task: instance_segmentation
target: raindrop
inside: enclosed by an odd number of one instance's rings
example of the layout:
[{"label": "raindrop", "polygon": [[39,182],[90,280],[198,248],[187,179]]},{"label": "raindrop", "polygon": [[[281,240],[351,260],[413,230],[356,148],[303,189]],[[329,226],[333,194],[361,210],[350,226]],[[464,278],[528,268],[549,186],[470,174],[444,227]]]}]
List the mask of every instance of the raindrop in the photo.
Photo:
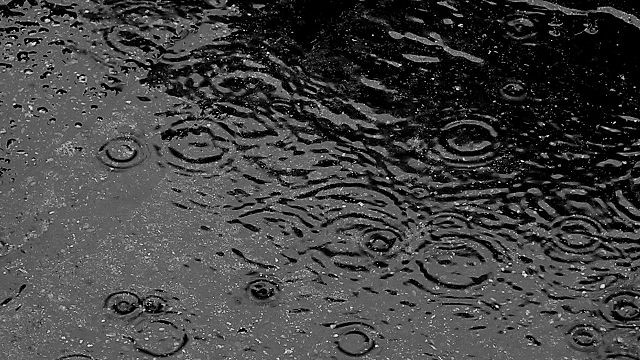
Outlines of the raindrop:
[{"label": "raindrop", "polygon": [[570,328],[567,332],[569,346],[579,351],[586,352],[591,352],[597,350],[602,341],[601,332],[594,326],[590,324],[576,324]]},{"label": "raindrop", "polygon": [[463,290],[482,285],[494,276],[499,269],[500,264],[504,262],[505,257],[498,247],[498,241],[487,234],[476,231],[456,230],[434,230],[428,237],[417,249],[420,253],[416,261],[423,276],[434,290],[441,288]]},{"label": "raindrop", "polygon": [[146,313],[157,314],[165,312],[167,307],[167,302],[163,297],[156,295],[149,295],[142,300],[142,304],[143,308]]},{"label": "raindrop", "polygon": [[498,146],[498,133],[490,124],[490,122],[495,122],[495,119],[487,116],[476,115],[471,118],[453,118],[440,130],[435,148],[438,158],[451,166],[455,167],[470,168],[483,166],[488,164],[495,159]]},{"label": "raindrop", "polygon": [[370,232],[372,231],[365,232],[364,237],[363,245],[366,250],[371,251],[375,254],[386,254],[391,251],[398,240],[396,234],[388,230],[380,231]]},{"label": "raindrop", "polygon": [[308,247],[321,252],[330,258],[334,265],[342,269],[359,272],[393,272],[403,267],[405,262],[413,256],[411,247],[415,245],[410,235],[414,233],[417,227],[412,214],[399,199],[399,195],[380,184],[371,187],[361,183],[354,187],[352,183],[343,182],[327,186],[326,190],[315,193],[315,200],[327,202],[330,206],[325,207],[323,216],[327,219],[318,227],[325,229],[317,235],[311,237],[313,244]]},{"label": "raindrop", "polygon": [[247,284],[245,289],[247,296],[255,302],[255,303],[262,304],[270,303],[276,300],[281,290],[280,285],[277,281],[265,278],[259,278],[251,281]]},{"label": "raindrop", "polygon": [[601,311],[605,318],[612,322],[616,323],[620,326],[637,326],[640,322],[640,292],[633,290],[622,289],[605,297]]},{"label": "raindrop", "polygon": [[584,25],[584,33],[591,35],[594,35],[598,33],[599,32],[599,28],[598,27],[597,22],[593,21],[589,22],[586,22]]},{"label": "raindrop", "polygon": [[181,173],[187,175],[197,174],[204,175],[210,175],[217,169],[232,163],[233,159],[224,156],[234,148],[234,139],[235,134],[228,125],[221,122],[205,119],[187,119],[175,122],[160,135],[165,145],[160,154],[168,164],[176,169]]},{"label": "raindrop", "polygon": [[597,259],[619,257],[620,253],[613,247],[605,243],[602,239],[602,235],[604,231],[599,223],[589,217],[576,215],[562,217],[557,219],[551,224],[552,228],[550,233],[551,237],[549,241],[545,244],[545,253],[551,258],[557,261],[564,262],[591,262]]},{"label": "raindrop", "polygon": [[527,98],[527,89],[522,81],[512,80],[502,86],[499,90],[500,95],[505,99],[514,102],[521,102]]},{"label": "raindrop", "polygon": [[156,357],[167,357],[175,354],[181,351],[189,342],[189,338],[186,332],[170,321],[164,320],[145,319],[136,324],[135,331],[137,334],[134,340],[136,350],[148,355]]},{"label": "raindrop", "polygon": [[97,156],[98,160],[113,170],[126,170],[141,164],[148,156],[148,150],[145,144],[141,142],[138,138],[129,135],[113,138],[99,148]]},{"label": "raindrop", "polygon": [[359,357],[372,354],[370,353],[379,346],[375,340],[382,336],[376,331],[374,327],[368,324],[360,322],[347,322],[335,325],[336,335],[337,339],[335,341],[336,347],[341,353],[351,357]]},{"label": "raindrop", "polygon": [[128,315],[133,313],[140,308],[141,302],[140,298],[136,294],[132,292],[126,291],[121,291],[110,294],[105,300],[103,307],[119,315]]},{"label": "raindrop", "polygon": [[527,40],[534,38],[538,33],[537,25],[536,22],[525,15],[519,14],[514,14],[504,19],[505,29],[507,37],[511,39],[520,41]]}]

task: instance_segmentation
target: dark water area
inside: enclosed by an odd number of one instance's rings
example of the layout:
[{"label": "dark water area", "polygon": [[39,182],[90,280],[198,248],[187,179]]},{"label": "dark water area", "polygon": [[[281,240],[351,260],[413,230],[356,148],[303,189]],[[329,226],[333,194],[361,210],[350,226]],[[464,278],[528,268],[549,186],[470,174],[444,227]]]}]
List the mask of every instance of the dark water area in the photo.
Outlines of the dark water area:
[{"label": "dark water area", "polygon": [[130,359],[507,359],[640,359],[640,51],[640,5],[633,1],[518,0],[362,1],[87,0],[0,0],[0,359],[103,360]]}]

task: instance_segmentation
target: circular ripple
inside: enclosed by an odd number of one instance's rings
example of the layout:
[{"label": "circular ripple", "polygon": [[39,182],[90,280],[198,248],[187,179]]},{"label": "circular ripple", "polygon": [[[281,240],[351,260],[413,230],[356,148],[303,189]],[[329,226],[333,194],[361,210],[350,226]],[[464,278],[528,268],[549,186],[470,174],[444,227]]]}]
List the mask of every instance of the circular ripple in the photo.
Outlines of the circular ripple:
[{"label": "circular ripple", "polygon": [[441,129],[435,148],[438,157],[447,164],[456,167],[475,167],[487,165],[495,158],[498,145],[498,133],[489,123],[496,120],[490,117],[477,115],[472,118],[460,119],[453,119]]},{"label": "circular ripple", "polygon": [[515,102],[519,102],[524,101],[527,97],[528,90],[527,89],[522,81],[512,80],[505,84],[499,89],[499,93],[501,97],[509,101]]},{"label": "circular ripple", "polygon": [[610,321],[616,323],[620,326],[637,326],[640,322],[640,291],[623,289],[609,295],[604,298],[601,311],[605,318]]},{"label": "circular ripple", "polygon": [[125,1],[111,4],[108,12],[86,12],[85,16],[94,17],[102,23],[107,25],[101,29],[104,44],[108,45],[112,49],[111,54],[129,63],[150,64],[150,59],[165,53],[177,41],[187,36],[194,25],[192,21],[185,17],[181,17],[179,21],[175,21],[177,15],[166,12],[166,3],[161,6],[156,2],[142,3]]},{"label": "circular ripple", "polygon": [[259,278],[251,281],[246,285],[245,290],[247,296],[254,302],[260,304],[266,304],[271,303],[275,301],[279,298],[279,294],[281,290],[279,282],[275,280],[264,278]]},{"label": "circular ripple", "polygon": [[352,357],[359,357],[371,354],[376,347],[378,346],[376,340],[381,338],[380,334],[376,331],[374,327],[368,324],[360,322],[345,322],[335,326],[336,334],[336,338],[335,343],[338,350],[345,355]]},{"label": "circular ripple", "polygon": [[596,351],[602,342],[602,336],[600,330],[591,324],[578,324],[571,327],[566,333],[569,346],[579,351],[588,352]]},{"label": "circular ripple", "polygon": [[160,150],[160,154],[169,166],[173,167],[183,174],[188,175],[200,174],[205,175],[210,175],[231,164],[233,160],[226,156],[234,147],[234,140],[235,134],[225,123],[204,119],[187,119],[175,122],[166,130],[162,132],[161,137],[164,142],[164,148]]},{"label": "circular ripple", "polygon": [[153,314],[159,314],[165,312],[167,308],[167,301],[163,297],[156,295],[149,295],[142,300],[142,306],[145,312]]},{"label": "circular ripple", "polygon": [[81,354],[72,354],[70,355],[66,355],[58,358],[55,360],[78,360],[95,359],[92,357],[87,355]]},{"label": "circular ripple", "polygon": [[126,135],[111,139],[99,148],[97,155],[98,160],[110,168],[116,170],[126,170],[141,164],[148,156],[148,151],[147,146],[134,136]]},{"label": "circular ripple", "polygon": [[140,298],[136,294],[132,292],[126,291],[121,291],[110,294],[105,300],[104,303],[104,308],[108,309],[118,315],[127,315],[131,314],[135,312],[140,308],[141,302]]},{"label": "circular ripple", "polygon": [[361,245],[363,249],[374,256],[389,256],[397,246],[396,246],[401,240],[399,234],[389,229],[368,229],[363,231]]},{"label": "circular ripple", "polygon": [[431,238],[424,243],[418,248],[421,253],[420,258],[416,261],[422,274],[435,288],[442,287],[449,289],[466,289],[484,284],[487,280],[491,279],[503,261],[504,256],[487,236],[479,233],[473,235],[465,232],[447,231],[446,233],[436,236],[436,232],[432,232]]},{"label": "circular ripple", "polygon": [[414,238],[418,238],[412,231],[412,223],[402,224],[390,219],[367,217],[359,218],[346,213],[346,216],[332,223],[323,223],[328,229],[315,238],[318,242],[308,248],[320,251],[331,259],[332,263],[340,269],[358,272],[381,272],[387,274],[392,273],[405,265],[413,256],[412,246],[415,246]]},{"label": "circular ripple", "polygon": [[545,245],[545,253],[551,258],[557,261],[566,263],[573,262],[587,263],[600,259],[615,258],[620,253],[613,247],[605,243],[602,238],[604,231],[599,223],[589,217],[583,216],[575,215],[560,218],[556,220],[551,224],[552,228],[550,232],[551,237]]},{"label": "circular ripple", "polygon": [[410,258],[413,234],[416,227],[414,215],[410,209],[406,209],[401,196],[391,191],[382,185],[371,186],[365,183],[338,182],[327,186],[323,190],[311,193],[315,201],[324,202],[321,215],[325,220],[317,227],[321,229],[316,236],[308,237],[311,243],[306,246],[309,250],[322,252],[334,265],[342,270],[361,272],[380,272],[389,273],[401,266],[404,260]]},{"label": "circular ripple", "polygon": [[[364,221],[364,219],[353,219],[355,223],[346,223],[338,225],[335,230],[336,235],[349,241],[353,241],[357,244],[359,255],[363,255],[367,259],[379,262],[381,266],[388,266],[387,262],[395,257],[402,251],[406,244],[404,238],[407,236],[398,228],[375,221]],[[350,249],[346,248],[345,251],[348,253]]]},{"label": "circular ripple", "polygon": [[525,15],[519,14],[514,14],[504,19],[503,23],[505,27],[505,36],[510,39],[521,41],[530,40],[538,35],[538,24],[534,20],[530,18]]},{"label": "circular ripple", "polygon": [[134,339],[136,350],[148,355],[156,357],[167,357],[176,354],[187,345],[189,338],[185,331],[169,321],[165,320],[154,320],[146,319],[135,325],[136,336]]}]

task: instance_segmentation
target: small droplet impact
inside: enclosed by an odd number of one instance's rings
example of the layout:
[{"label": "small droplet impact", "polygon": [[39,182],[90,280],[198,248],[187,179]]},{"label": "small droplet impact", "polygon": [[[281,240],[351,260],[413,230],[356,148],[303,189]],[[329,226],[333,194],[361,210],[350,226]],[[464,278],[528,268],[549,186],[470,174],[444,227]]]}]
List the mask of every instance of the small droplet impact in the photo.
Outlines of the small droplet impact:
[{"label": "small droplet impact", "polygon": [[148,148],[140,140],[132,136],[127,135],[115,138],[110,140],[101,147],[98,151],[97,157],[100,162],[114,170],[126,170],[141,164],[148,157]]},{"label": "small droplet impact", "polygon": [[604,298],[603,306],[604,307],[602,311],[606,318],[613,322],[615,322],[622,326],[636,326],[640,320],[640,293],[634,290],[620,290]]},{"label": "small droplet impact", "polygon": [[393,237],[389,237],[379,233],[377,233],[370,236],[366,241],[365,246],[372,251],[379,253],[386,253],[390,251],[393,247],[396,241]]},{"label": "small droplet impact", "polygon": [[135,347],[139,352],[156,357],[168,357],[181,351],[189,342],[189,338],[186,332],[170,321],[164,320],[154,320],[146,319],[137,323],[135,327],[136,336],[134,337]]},{"label": "small droplet impact", "polygon": [[345,355],[352,357],[361,357],[369,354],[377,347],[376,338],[380,336],[372,325],[360,322],[346,322],[335,326],[337,333],[337,339],[335,342],[338,350]]},{"label": "small droplet impact", "polygon": [[437,291],[465,290],[474,287],[482,286],[490,280],[499,269],[499,264],[504,262],[507,258],[501,250],[499,245],[502,238],[493,238],[491,234],[470,230],[441,229],[436,232],[432,232],[418,248],[420,255],[416,262],[425,280],[424,286]]},{"label": "small droplet impact", "polygon": [[153,314],[158,314],[166,311],[167,304],[165,299],[159,296],[155,295],[149,295],[142,300],[142,305],[145,312]]},{"label": "small droplet impact", "polygon": [[584,352],[591,352],[597,350],[602,340],[600,331],[592,325],[588,324],[577,324],[579,325],[572,326],[567,333],[569,345],[576,350]]},{"label": "small droplet impact", "polygon": [[435,149],[440,159],[451,166],[456,167],[468,168],[484,166],[493,161],[496,156],[496,152],[498,145],[498,132],[489,124],[496,119],[478,115],[472,117],[459,119],[455,118],[441,129]]},{"label": "small droplet impact", "polygon": [[122,291],[110,294],[106,299],[103,307],[119,315],[127,315],[132,313],[139,309],[141,302],[140,298],[134,293],[127,291]]},{"label": "small droplet impact", "polygon": [[500,88],[499,92],[502,97],[507,100],[514,102],[521,102],[527,98],[527,90],[524,84],[520,81],[515,80],[509,82]]},{"label": "small droplet impact", "polygon": [[596,22],[588,22],[584,24],[584,33],[591,35],[595,35],[600,31]]},{"label": "small droplet impact", "polygon": [[257,279],[252,281],[247,285],[246,290],[249,297],[260,303],[268,302],[276,298],[276,295],[280,292],[280,287],[277,282],[267,279]]},{"label": "small droplet impact", "polygon": [[219,171],[221,166],[229,166],[233,159],[224,157],[235,147],[233,139],[235,135],[229,126],[221,122],[208,119],[185,119],[173,123],[170,128],[162,132],[161,137],[166,147],[159,152],[166,163],[185,175],[192,175],[197,174],[206,176]]},{"label": "small droplet impact", "polygon": [[612,257],[616,256],[616,250],[611,246],[604,243],[601,238],[603,231],[602,226],[596,221],[590,217],[574,215],[559,218],[552,223],[551,233],[552,237],[545,244],[545,253],[551,258],[563,263],[576,262],[587,263],[602,257]]},{"label": "small droplet impact", "polygon": [[505,19],[506,32],[506,36],[511,39],[520,41],[527,40],[533,38],[538,34],[537,27],[535,22],[529,18],[523,15],[513,15]]}]

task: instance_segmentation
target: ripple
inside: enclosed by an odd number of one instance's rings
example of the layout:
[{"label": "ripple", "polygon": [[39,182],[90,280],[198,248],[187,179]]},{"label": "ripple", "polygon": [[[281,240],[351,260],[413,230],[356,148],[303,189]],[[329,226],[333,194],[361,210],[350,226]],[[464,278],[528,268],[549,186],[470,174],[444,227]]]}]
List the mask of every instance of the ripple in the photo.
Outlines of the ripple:
[{"label": "ripple", "polygon": [[488,116],[475,114],[467,117],[456,117],[444,119],[448,123],[439,130],[434,148],[435,152],[433,156],[450,166],[461,168],[471,168],[485,166],[492,162],[496,157],[499,146],[498,137],[498,133],[491,124],[497,121],[495,118]]},{"label": "ripple", "polygon": [[142,305],[144,312],[152,314],[157,314],[164,313],[167,309],[167,303],[166,299],[158,295],[147,295],[142,301]]},{"label": "ripple", "polygon": [[321,251],[343,265],[351,264],[359,268],[366,267],[374,263],[381,267],[387,267],[401,254],[408,244],[407,240],[412,228],[415,228],[415,219],[407,205],[402,203],[400,196],[384,184],[371,184],[338,181],[301,194],[297,198],[302,199],[312,198],[323,206],[317,213],[325,220],[318,224],[317,234],[310,238],[308,246]]},{"label": "ripple", "polygon": [[556,296],[583,296],[587,292],[597,292],[609,287],[624,278],[627,267],[624,260],[627,252],[620,247],[621,232],[605,229],[602,223],[606,221],[608,226],[614,226],[607,215],[607,209],[598,201],[588,197],[587,193],[567,191],[567,193],[559,192],[558,197],[554,196],[538,203],[539,208],[529,213],[537,218],[537,223],[526,225],[530,230],[522,234],[531,242],[526,246],[536,253],[529,255],[538,259],[534,265],[538,270],[538,276],[544,284],[545,291]]},{"label": "ripple", "polygon": [[111,139],[99,148],[97,155],[99,161],[110,168],[117,171],[123,171],[139,165],[145,161],[148,156],[148,147],[139,139],[130,135],[125,135]]},{"label": "ripple", "polygon": [[245,290],[247,297],[257,304],[267,304],[272,303],[278,300],[280,295],[281,289],[281,285],[277,280],[265,278],[259,278],[251,281],[246,285]]},{"label": "ripple", "polygon": [[393,249],[398,247],[396,245],[402,240],[399,234],[389,229],[366,229],[362,231],[362,239],[360,242],[362,249],[366,251],[374,257],[381,256],[387,257],[394,253]]},{"label": "ripple", "polygon": [[406,205],[399,202],[396,194],[383,187],[370,186],[345,182],[327,186],[313,193],[316,200],[327,204],[322,215],[326,220],[318,226],[319,230],[306,245],[308,249],[320,252],[329,258],[333,265],[344,270],[360,272],[374,272],[381,271],[387,273],[399,269],[412,256],[415,245],[414,237],[417,227],[415,216],[410,209],[403,209]]},{"label": "ripple", "polygon": [[175,354],[181,351],[189,342],[189,338],[186,332],[170,321],[166,320],[144,319],[136,324],[134,342],[136,350],[145,354],[156,357],[167,357]]},{"label": "ripple", "polygon": [[640,323],[640,292],[633,289],[620,289],[605,297],[602,302],[601,310],[601,314],[609,321],[623,327],[637,327]]},{"label": "ripple", "polygon": [[421,260],[417,260],[421,270],[426,279],[440,286],[453,289],[464,289],[484,283],[491,277],[495,269],[492,263],[491,256],[491,252],[474,242],[465,242],[461,239],[450,239],[435,245],[424,252]]},{"label": "ripple", "polygon": [[535,20],[523,14],[513,14],[502,20],[504,26],[505,36],[510,39],[518,41],[523,41],[532,39],[539,35],[539,25]]},{"label": "ripple", "polygon": [[347,238],[357,245],[361,252],[360,254],[368,257],[380,266],[389,267],[388,263],[401,254],[399,253],[410,251],[408,247],[409,235],[407,228],[400,223],[396,223],[391,219],[385,222],[376,219],[377,221],[370,219],[353,219],[353,221],[343,221],[341,225],[334,227],[335,234],[339,236]]},{"label": "ripple", "polygon": [[80,354],[72,354],[70,355],[66,355],[58,358],[55,360],[71,360],[94,359],[94,358],[88,355]]},{"label": "ripple", "polygon": [[111,50],[109,57],[118,56],[127,61],[132,61],[141,64],[149,65],[151,58],[161,56],[178,41],[189,35],[196,27],[196,23],[190,19],[190,16],[181,16],[171,7],[169,2],[163,1],[161,6],[158,2],[144,1],[117,1],[103,7],[98,6],[84,12],[83,16],[93,20],[97,20],[106,25],[102,27],[101,31],[104,42]]},{"label": "ripple", "polygon": [[414,249],[418,237],[413,232],[414,224],[404,225],[391,219],[380,219],[354,218],[349,217],[324,225],[326,229],[318,234],[314,242],[308,245],[309,250],[318,251],[328,258],[332,264],[343,271],[380,273],[384,276],[389,276],[404,267],[414,255]]},{"label": "ripple", "polygon": [[500,248],[501,242],[491,235],[473,229],[459,230],[435,229],[430,232],[425,240],[417,249],[419,253],[416,262],[427,283],[432,290],[437,292],[443,288],[453,290],[464,290],[485,285],[489,280],[493,278],[507,258],[505,250]]},{"label": "ripple", "polygon": [[160,134],[164,145],[159,151],[161,156],[165,163],[177,170],[180,174],[190,176],[196,175],[211,176],[225,170],[233,164],[233,158],[227,155],[235,149],[235,133],[225,122],[209,119],[183,119],[175,122]]},{"label": "ripple", "polygon": [[603,238],[604,231],[601,225],[591,217],[576,215],[557,218],[551,225],[552,229],[550,232],[551,237],[550,241],[545,244],[545,254],[557,261],[566,263],[575,262],[585,263],[592,262],[596,260],[618,258],[622,256],[620,252],[612,246],[608,245]]},{"label": "ripple", "polygon": [[116,314],[121,316],[133,314],[137,312],[140,308],[141,304],[141,299],[135,293],[127,291],[121,291],[110,294],[105,300],[104,303],[104,308],[109,310]]},{"label": "ripple", "polygon": [[499,90],[500,96],[506,100],[513,102],[521,102],[525,100],[528,95],[528,89],[522,81],[516,80],[511,80],[502,86]]},{"label": "ripple", "polygon": [[571,326],[566,333],[569,346],[576,350],[583,352],[590,352],[597,351],[602,343],[602,335],[600,330],[595,326],[591,324],[576,324]]},{"label": "ripple", "polygon": [[379,347],[377,340],[382,338],[381,334],[379,334],[373,326],[366,323],[355,321],[351,321],[338,324],[334,326],[336,339],[335,341],[336,347],[341,353],[350,357],[361,357],[367,355],[372,355]]}]

